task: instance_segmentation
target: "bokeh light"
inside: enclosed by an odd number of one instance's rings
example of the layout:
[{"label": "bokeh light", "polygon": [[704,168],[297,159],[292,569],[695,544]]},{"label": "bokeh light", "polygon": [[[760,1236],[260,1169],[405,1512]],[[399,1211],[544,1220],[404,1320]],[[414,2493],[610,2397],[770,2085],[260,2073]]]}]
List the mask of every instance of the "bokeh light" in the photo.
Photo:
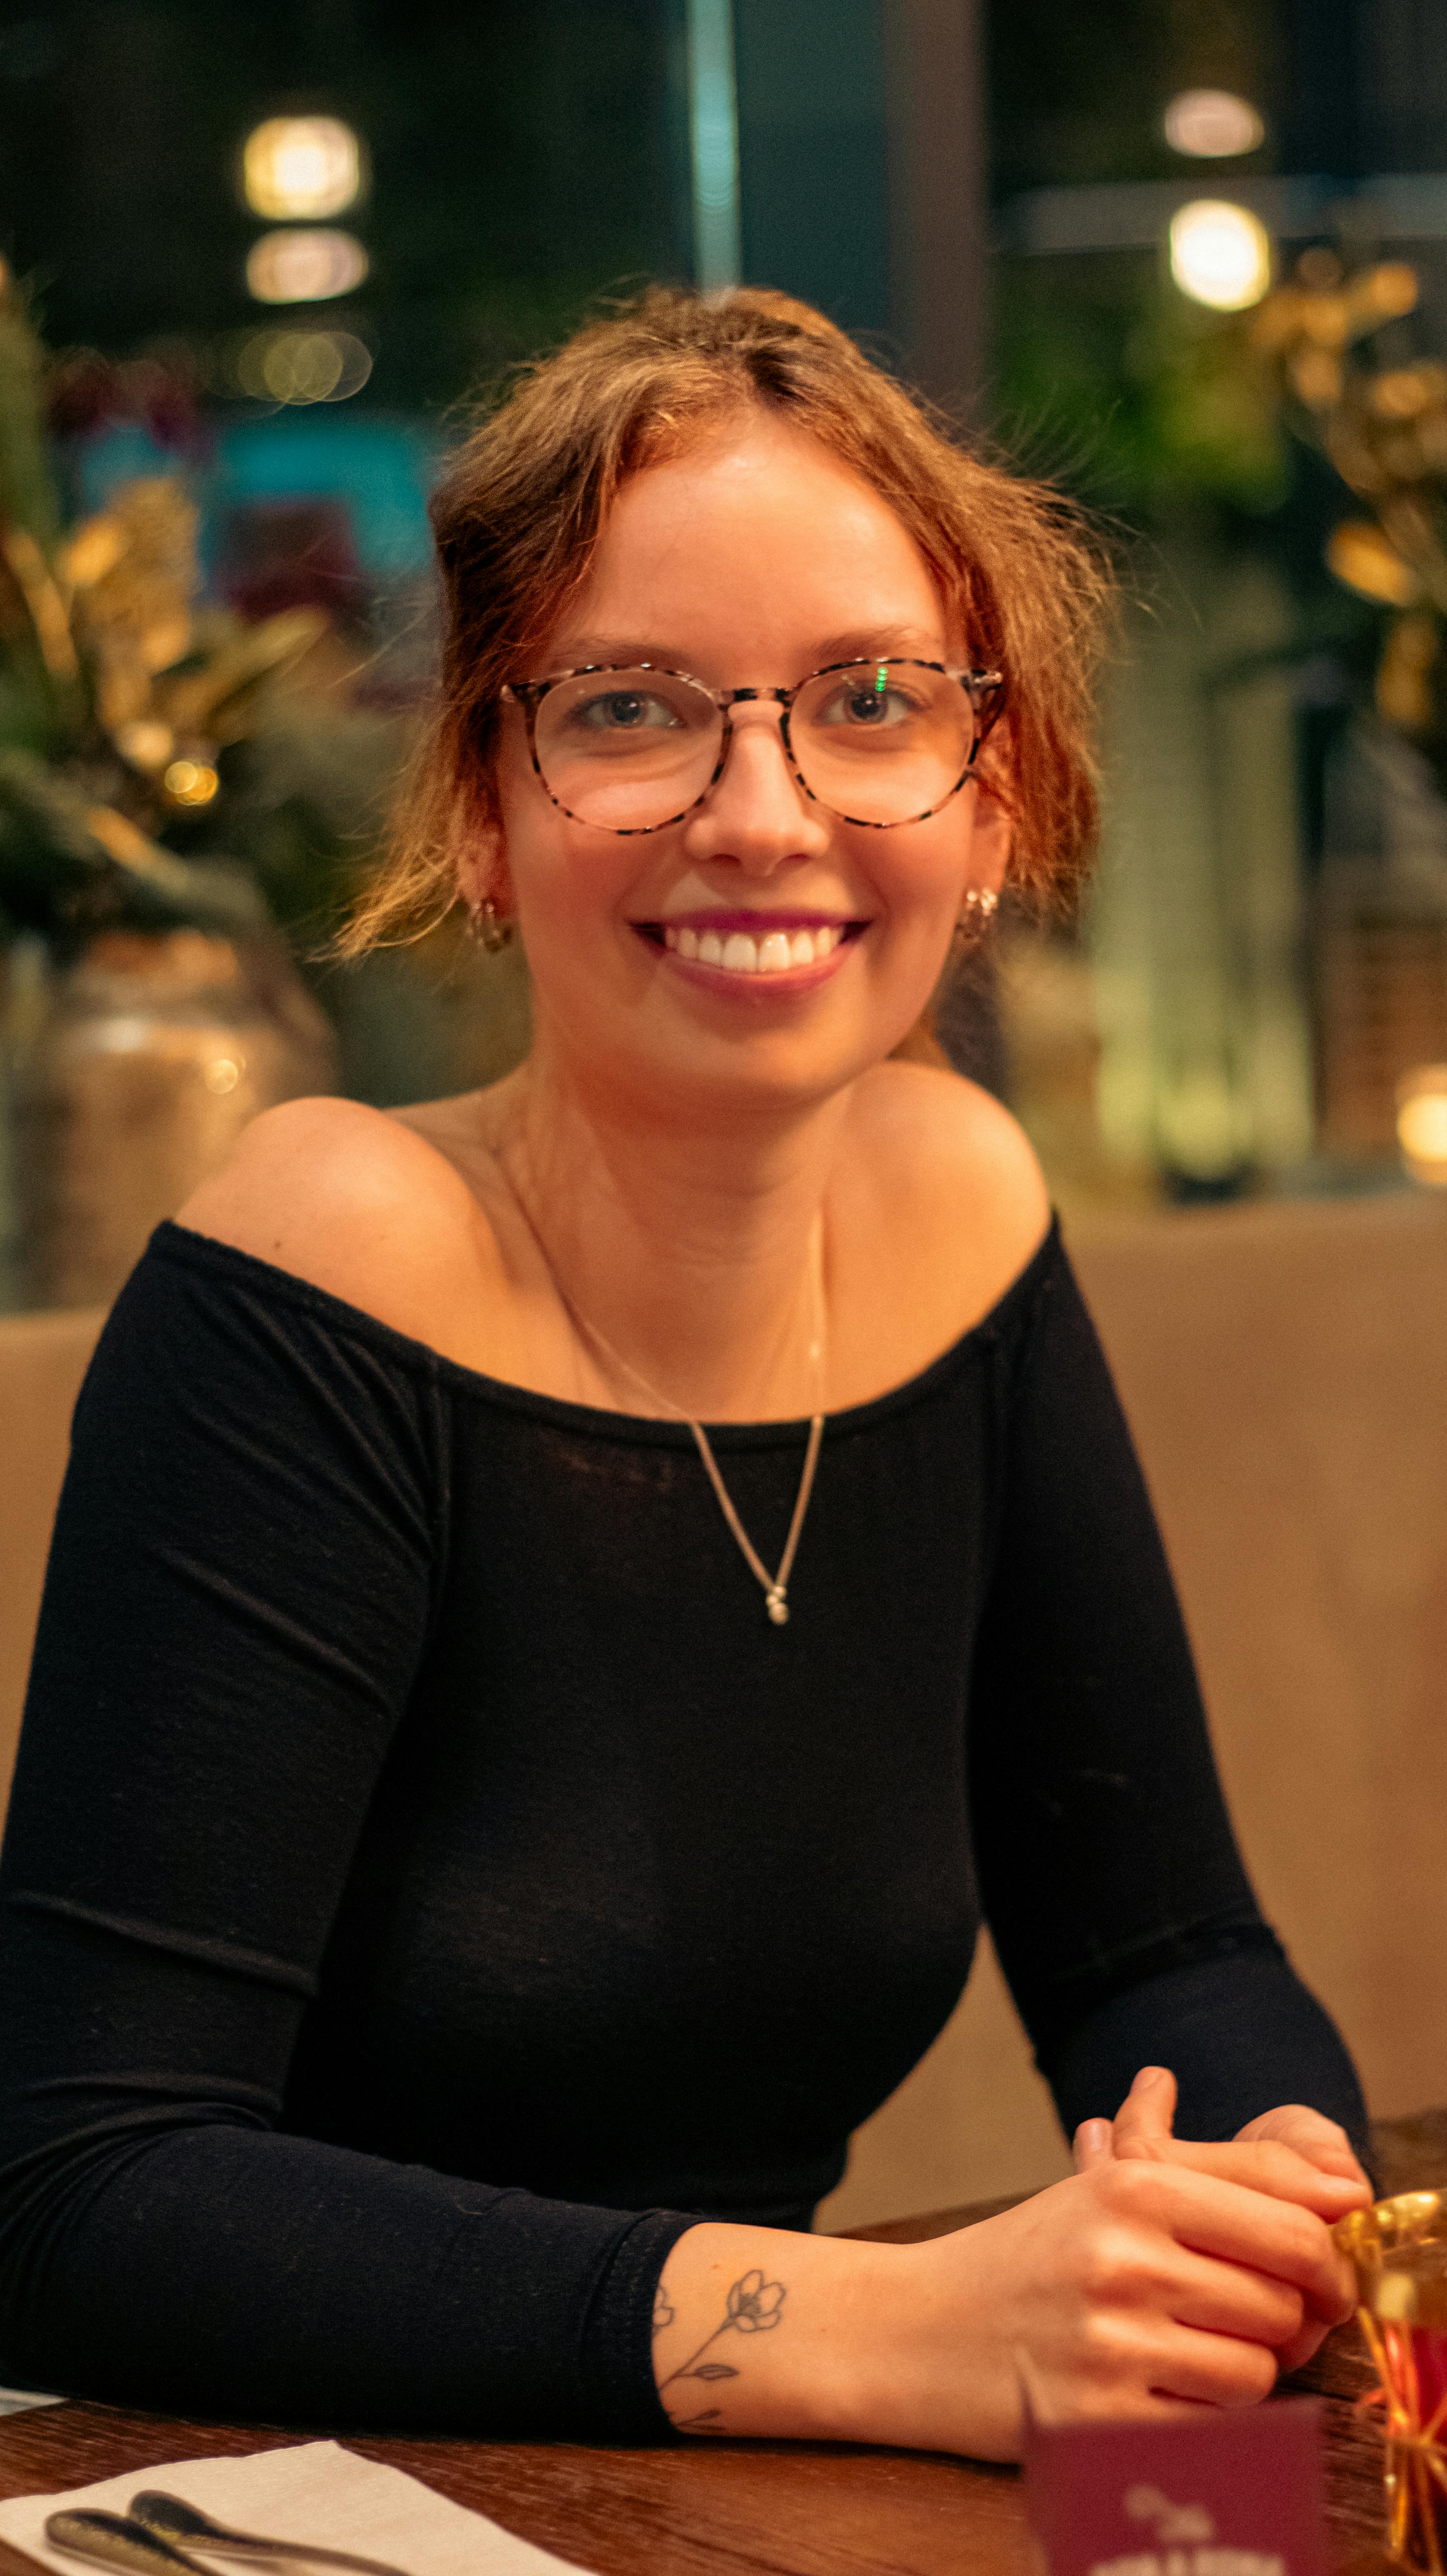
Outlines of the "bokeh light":
[{"label": "bokeh light", "polygon": [[162,782],[167,793],[177,804],[194,807],[209,803],[217,795],[219,783],[218,773],[210,764],[183,758],[174,761],[166,768]]},{"label": "bokeh light", "polygon": [[1419,577],[1374,521],[1343,521],[1329,536],[1326,548],[1326,563],[1335,577],[1362,596],[1400,608],[1411,607],[1422,594]]},{"label": "bokeh light", "polygon": [[1192,300],[1221,311],[1240,311],[1262,300],[1271,282],[1271,242],[1265,228],[1249,210],[1233,202],[1203,199],[1183,205],[1171,220],[1169,240],[1171,274],[1180,290]]},{"label": "bokeh light", "polygon": [[276,330],[252,333],[242,344],[235,359],[236,380],[243,392],[261,401],[298,405],[348,399],[366,383],[372,371],[372,353],[353,332]]},{"label": "bokeh light", "polygon": [[116,746],[125,760],[136,769],[150,773],[160,770],[174,751],[174,738],[171,727],[159,719],[138,717],[121,724],[114,735]]},{"label": "bokeh light", "polygon": [[262,235],[253,245],[246,262],[246,282],[253,299],[270,304],[316,301],[345,294],[363,282],[370,266],[363,245],[348,232],[320,228],[275,230]]},{"label": "bokeh light", "polygon": [[1181,92],[1169,102],[1163,121],[1165,137],[1172,148],[1185,156],[1210,158],[1239,156],[1257,150],[1264,138],[1263,120],[1249,102],[1234,94],[1216,89],[1197,88]]},{"label": "bokeh light", "polygon": [[1397,1133],[1403,1161],[1411,1176],[1430,1186],[1447,1188],[1447,1064],[1430,1064],[1419,1067],[1403,1078],[1397,1089]]},{"label": "bokeh light", "polygon": [[351,128],[334,117],[310,116],[270,118],[251,132],[243,149],[243,178],[247,204],[267,220],[320,220],[343,212],[357,201],[364,180],[360,140]]}]

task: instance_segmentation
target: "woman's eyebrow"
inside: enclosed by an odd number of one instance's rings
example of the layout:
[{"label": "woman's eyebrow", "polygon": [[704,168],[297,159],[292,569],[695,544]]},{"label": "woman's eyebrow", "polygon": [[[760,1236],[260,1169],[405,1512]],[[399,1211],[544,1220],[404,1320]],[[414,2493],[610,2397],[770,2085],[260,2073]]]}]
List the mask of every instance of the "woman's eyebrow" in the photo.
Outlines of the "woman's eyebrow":
[{"label": "woman's eyebrow", "polygon": [[893,626],[868,625],[819,640],[814,649],[818,657],[816,667],[825,667],[837,661],[870,660],[882,655],[907,654],[922,658],[939,659],[945,649],[938,634],[911,625]]},{"label": "woman's eyebrow", "polygon": [[681,651],[661,642],[658,638],[646,639],[635,636],[587,634],[566,637],[550,659],[552,667],[585,666],[592,663],[636,666],[643,663],[688,669],[688,659]]},{"label": "woman's eyebrow", "polygon": [[[891,626],[870,624],[818,639],[810,645],[809,670],[837,663],[905,653],[938,660],[946,650],[937,634],[912,625]],[[694,663],[685,650],[657,639],[594,633],[566,637],[550,659],[553,669],[598,663],[636,666],[645,663],[689,670]]]}]

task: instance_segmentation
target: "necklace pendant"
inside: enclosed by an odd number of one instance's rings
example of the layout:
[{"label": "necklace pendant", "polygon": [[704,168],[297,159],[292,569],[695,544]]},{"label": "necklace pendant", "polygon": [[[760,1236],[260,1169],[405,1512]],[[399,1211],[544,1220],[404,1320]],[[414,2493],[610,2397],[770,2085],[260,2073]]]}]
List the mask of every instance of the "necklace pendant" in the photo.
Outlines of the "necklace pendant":
[{"label": "necklace pendant", "polygon": [[768,1616],[773,1623],[780,1626],[788,1623],[790,1613],[784,1593],[775,1586],[766,1594],[766,1607]]}]

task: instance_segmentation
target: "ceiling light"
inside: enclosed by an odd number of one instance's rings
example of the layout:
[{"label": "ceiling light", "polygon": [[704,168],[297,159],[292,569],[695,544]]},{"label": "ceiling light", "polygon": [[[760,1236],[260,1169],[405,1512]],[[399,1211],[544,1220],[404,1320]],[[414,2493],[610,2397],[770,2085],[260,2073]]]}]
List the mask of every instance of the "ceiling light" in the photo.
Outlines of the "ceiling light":
[{"label": "ceiling light", "polygon": [[1264,139],[1263,119],[1247,101],[1231,93],[1214,89],[1189,89],[1171,99],[1163,120],[1166,140],[1175,151],[1191,157],[1233,157],[1256,151]]},{"label": "ceiling light", "polygon": [[366,383],[373,367],[371,353],[355,334],[343,331],[266,330],[249,335],[236,356],[236,377],[242,391],[258,400],[297,405],[348,399]]},{"label": "ceiling light", "polygon": [[243,176],[246,201],[255,212],[269,220],[325,218],[342,212],[355,203],[362,189],[363,171],[361,145],[355,131],[335,118],[315,116],[271,118],[252,131],[243,149]]},{"label": "ceiling light", "polygon": [[361,243],[348,232],[325,229],[280,229],[263,234],[253,245],[246,262],[246,282],[252,297],[267,304],[314,301],[341,295],[361,284],[368,274],[369,261]]},{"label": "ceiling light", "polygon": [[1170,268],[1177,285],[1190,299],[1221,311],[1239,311],[1259,302],[1269,287],[1271,276],[1271,243],[1265,228],[1248,209],[1228,201],[1196,200],[1180,208],[1170,222]]}]

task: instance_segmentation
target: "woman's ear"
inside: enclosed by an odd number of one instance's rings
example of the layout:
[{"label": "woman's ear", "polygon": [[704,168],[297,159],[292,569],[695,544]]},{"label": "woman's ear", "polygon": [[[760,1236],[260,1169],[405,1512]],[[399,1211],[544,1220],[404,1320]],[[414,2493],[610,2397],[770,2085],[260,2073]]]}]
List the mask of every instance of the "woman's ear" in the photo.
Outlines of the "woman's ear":
[{"label": "woman's ear", "polygon": [[501,919],[512,919],[516,909],[510,874],[506,864],[503,832],[496,814],[475,812],[470,815],[461,840],[456,869],[459,896],[470,915],[475,915],[483,901],[491,901]]},{"label": "woman's ear", "polygon": [[1013,836],[1013,817],[1001,794],[984,778],[973,781],[972,833],[967,875],[971,884],[999,893],[1006,876]]}]

